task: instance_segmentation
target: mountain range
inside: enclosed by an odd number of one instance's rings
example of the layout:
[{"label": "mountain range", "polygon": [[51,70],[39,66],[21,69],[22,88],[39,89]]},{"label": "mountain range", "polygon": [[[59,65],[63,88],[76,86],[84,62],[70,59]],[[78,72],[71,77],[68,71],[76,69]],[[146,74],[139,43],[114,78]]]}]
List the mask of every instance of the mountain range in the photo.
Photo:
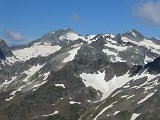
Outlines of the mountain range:
[{"label": "mountain range", "polygon": [[160,41],[156,38],[148,38],[143,35],[134,29],[124,33],[120,33],[116,35],[110,34],[82,35],[75,33],[71,28],[67,28],[49,32],[38,39],[22,45],[9,47],[4,40],[0,39],[0,119],[3,120],[159,120],[160,118],[160,59]]}]

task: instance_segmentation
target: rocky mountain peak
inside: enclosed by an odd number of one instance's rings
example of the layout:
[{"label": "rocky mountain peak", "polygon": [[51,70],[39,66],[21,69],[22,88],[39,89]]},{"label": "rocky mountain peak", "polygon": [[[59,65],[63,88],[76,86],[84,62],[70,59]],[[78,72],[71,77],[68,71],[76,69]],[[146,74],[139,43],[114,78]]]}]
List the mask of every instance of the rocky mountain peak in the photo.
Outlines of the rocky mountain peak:
[{"label": "rocky mountain peak", "polygon": [[73,31],[73,30],[69,28],[64,28],[66,29],[61,29],[54,31],[52,31],[46,34],[42,37],[41,36],[40,41],[44,42],[48,42],[54,45],[64,45],[70,42],[71,41],[77,40],[78,39],[83,37],[81,36]]},{"label": "rocky mountain peak", "polygon": [[61,36],[59,35],[63,35],[69,33],[74,33],[74,31],[70,28],[66,28],[64,29],[55,30],[48,32],[50,33],[45,34],[48,35],[56,35],[54,34]]},{"label": "rocky mountain peak", "polygon": [[143,40],[144,40],[145,37],[139,32],[137,30],[133,29],[121,35],[124,36],[134,41],[139,42]]}]

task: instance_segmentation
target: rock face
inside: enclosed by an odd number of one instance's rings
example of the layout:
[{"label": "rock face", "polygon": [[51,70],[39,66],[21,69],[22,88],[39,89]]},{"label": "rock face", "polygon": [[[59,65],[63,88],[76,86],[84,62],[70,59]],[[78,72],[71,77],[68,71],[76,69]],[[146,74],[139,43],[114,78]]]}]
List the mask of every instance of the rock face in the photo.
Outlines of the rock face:
[{"label": "rock face", "polygon": [[5,42],[4,40],[0,39],[0,59],[5,60],[7,56],[8,57],[12,57],[13,56],[13,52],[12,54],[11,50]]},{"label": "rock face", "polygon": [[123,34],[122,35],[128,38],[129,39],[130,39],[137,42],[143,41],[145,38],[143,35],[134,29],[132,30],[127,32]]},{"label": "rock face", "polygon": [[0,118],[3,120],[80,120],[78,119],[85,120],[160,120],[159,110],[160,74],[159,65],[160,67],[160,59],[159,55],[160,49],[160,42],[156,39],[149,39],[141,34],[136,30],[132,30],[125,33],[116,35],[108,34],[89,35],[83,36],[75,33],[70,29],[69,28],[62,30],[52,31],[46,34],[42,37],[25,45],[15,46],[10,48],[3,40],[0,40]]}]

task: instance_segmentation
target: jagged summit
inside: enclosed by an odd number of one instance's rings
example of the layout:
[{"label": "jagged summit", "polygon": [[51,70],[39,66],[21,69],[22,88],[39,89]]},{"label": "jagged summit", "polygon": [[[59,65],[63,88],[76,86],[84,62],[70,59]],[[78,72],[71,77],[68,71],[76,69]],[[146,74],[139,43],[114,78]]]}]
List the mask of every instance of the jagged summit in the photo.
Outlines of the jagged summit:
[{"label": "jagged summit", "polygon": [[122,36],[124,36],[128,38],[137,42],[144,40],[146,37],[141,34],[141,33],[134,29],[133,29],[129,31],[127,31],[127,32],[122,34]]},{"label": "jagged summit", "polygon": [[46,34],[46,35],[49,34],[61,34],[72,33],[76,33],[70,28],[65,28],[63,29],[53,30]]}]

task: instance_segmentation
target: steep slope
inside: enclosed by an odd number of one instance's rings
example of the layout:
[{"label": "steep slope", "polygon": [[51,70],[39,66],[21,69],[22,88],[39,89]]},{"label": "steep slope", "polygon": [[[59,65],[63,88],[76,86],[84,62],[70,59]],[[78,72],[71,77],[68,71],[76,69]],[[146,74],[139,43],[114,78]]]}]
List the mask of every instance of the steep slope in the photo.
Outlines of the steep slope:
[{"label": "steep slope", "polygon": [[1,68],[7,65],[12,65],[10,64],[16,61],[16,59],[12,51],[11,50],[11,49],[6,43],[3,39],[0,39],[0,69],[3,69]]},{"label": "steep slope", "polygon": [[157,59],[150,63],[149,63],[143,68],[141,70],[137,75],[128,77],[128,82],[124,86],[119,88],[112,93],[109,97],[102,102],[95,106],[95,105],[91,107],[89,111],[90,115],[87,115],[89,114],[83,116],[82,119],[93,120],[104,120],[102,119],[109,120],[145,120],[156,120],[160,119],[159,114],[159,94],[160,86],[159,82],[160,78],[160,72],[155,69],[155,67],[159,65],[160,61],[158,57]]},{"label": "steep slope", "polygon": [[13,55],[13,54],[7,44],[6,44],[4,40],[0,39],[0,59],[5,60],[7,56],[8,57],[12,57]]}]

